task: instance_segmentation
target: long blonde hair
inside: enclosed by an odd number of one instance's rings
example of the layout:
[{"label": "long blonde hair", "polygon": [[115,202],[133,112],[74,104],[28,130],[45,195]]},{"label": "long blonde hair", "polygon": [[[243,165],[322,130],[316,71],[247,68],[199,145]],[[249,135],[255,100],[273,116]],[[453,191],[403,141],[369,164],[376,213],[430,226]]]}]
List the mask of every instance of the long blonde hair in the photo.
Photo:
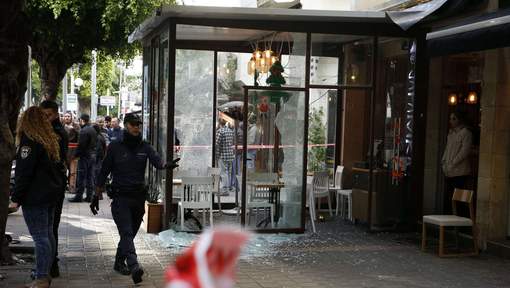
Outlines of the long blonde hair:
[{"label": "long blonde hair", "polygon": [[18,124],[16,139],[16,143],[19,147],[21,137],[23,134],[31,140],[40,144],[44,147],[48,154],[49,158],[55,161],[60,161],[59,138],[57,134],[55,133],[42,108],[35,106],[31,106],[22,115]]}]

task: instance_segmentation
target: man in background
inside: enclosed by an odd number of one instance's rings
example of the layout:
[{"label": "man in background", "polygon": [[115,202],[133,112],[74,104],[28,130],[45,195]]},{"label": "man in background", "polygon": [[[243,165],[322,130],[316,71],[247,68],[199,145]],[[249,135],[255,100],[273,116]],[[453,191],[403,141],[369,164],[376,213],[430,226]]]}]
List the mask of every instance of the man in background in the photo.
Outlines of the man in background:
[{"label": "man in background", "polygon": [[81,114],[80,121],[81,127],[78,146],[74,157],[79,158],[78,163],[78,175],[76,193],[75,197],[69,200],[71,202],[82,202],[84,189],[86,189],[86,196],[85,201],[90,203],[94,187],[94,174],[97,155],[97,142],[98,142],[96,130],[90,125],[90,116],[87,114]]},{"label": "man in background", "polygon": [[108,135],[110,139],[111,142],[116,141],[121,141],[123,136],[123,132],[121,126],[120,128],[119,119],[117,118],[112,118],[111,124],[111,128],[108,133]]},{"label": "man in background", "polygon": [[234,158],[235,158],[234,153],[234,131],[229,127],[227,123],[224,119],[219,119],[220,127],[217,131],[216,136],[216,153],[218,161],[219,167],[221,171],[220,181],[221,185],[221,193],[226,194],[232,191],[231,179],[232,177],[232,166]]}]

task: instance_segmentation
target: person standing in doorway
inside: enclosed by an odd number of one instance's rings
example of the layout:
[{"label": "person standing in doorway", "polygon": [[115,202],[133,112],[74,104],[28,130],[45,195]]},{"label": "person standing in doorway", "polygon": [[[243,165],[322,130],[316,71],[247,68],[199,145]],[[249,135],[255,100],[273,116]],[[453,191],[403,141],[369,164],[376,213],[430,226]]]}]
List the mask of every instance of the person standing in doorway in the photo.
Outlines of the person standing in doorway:
[{"label": "person standing in doorway", "polygon": [[451,114],[449,120],[450,126],[450,130],[448,134],[446,147],[442,159],[442,169],[446,177],[447,187],[447,193],[445,193],[444,206],[444,213],[449,214],[452,212],[451,201],[453,194],[455,188],[466,189],[471,173],[471,169],[470,154],[472,146],[472,134],[466,125],[466,118],[464,114],[459,111],[456,111]]},{"label": "person standing in doorway", "polygon": [[124,135],[121,141],[113,141],[108,148],[97,182],[96,191],[90,206],[92,212],[95,216],[99,209],[99,201],[102,197],[108,175],[112,174],[112,191],[108,196],[113,199],[111,206],[111,212],[120,236],[114,266],[114,270],[124,275],[130,274],[135,284],[141,282],[144,272],[138,261],[135,246],[133,241],[140,227],[145,210],[144,206],[147,192],[145,184],[145,173],[147,161],[157,169],[173,169],[177,167],[177,159],[166,165],[150,144],[142,140],[141,130],[142,122],[136,114],[127,114],[124,120],[125,128]]},{"label": "person standing in doorway", "polygon": [[67,169],[69,163],[67,163],[68,143],[68,135],[59,119],[58,108],[58,104],[53,101],[46,100],[41,102],[40,106],[43,110],[51,124],[55,133],[59,138],[59,143],[60,159],[62,170],[62,180],[64,184],[61,191],[58,191],[57,200],[55,207],[55,210],[53,226],[53,232],[55,239],[56,246],[54,259],[50,270],[50,274],[52,278],[60,277],[58,262],[58,233],[59,227],[65,195],[65,188],[67,181]]},{"label": "person standing in doorway", "polygon": [[55,133],[42,108],[33,106],[27,109],[23,114],[20,120],[16,137],[17,146],[15,176],[15,190],[11,198],[13,208],[22,207],[24,219],[35,244],[35,253],[36,263],[35,280],[25,287],[36,288],[46,288],[50,286],[50,269],[55,256],[56,247],[53,226],[56,202],[64,187],[64,177],[62,163],[60,157],[59,137]]},{"label": "person standing in doorway", "polygon": [[110,139],[111,142],[117,141],[121,141],[123,136],[123,131],[121,127],[120,128],[119,119],[117,118],[113,118],[111,122],[111,128],[108,133],[108,135]]},{"label": "person standing in doorway", "polygon": [[90,203],[93,192],[94,184],[94,173],[96,161],[97,137],[97,132],[90,124],[90,116],[87,114],[81,114],[80,121],[81,128],[78,146],[75,154],[75,158],[79,158],[78,165],[78,175],[76,193],[75,197],[69,200],[71,202],[82,202],[84,190],[86,189],[86,196],[85,201]]},{"label": "person standing in doorway", "polygon": [[223,118],[219,120],[220,127],[216,133],[216,159],[218,159],[218,163],[220,168],[221,173],[220,180],[221,189],[221,193],[226,195],[233,190],[231,185],[232,171],[232,165],[235,158],[234,151],[234,131],[229,127],[227,123]]}]

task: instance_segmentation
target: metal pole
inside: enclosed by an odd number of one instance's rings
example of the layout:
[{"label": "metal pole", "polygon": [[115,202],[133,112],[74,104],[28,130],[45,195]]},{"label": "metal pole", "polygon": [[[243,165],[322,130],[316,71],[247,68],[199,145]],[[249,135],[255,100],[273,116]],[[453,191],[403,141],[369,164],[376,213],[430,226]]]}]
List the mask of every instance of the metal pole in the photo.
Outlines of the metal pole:
[{"label": "metal pole", "polygon": [[123,75],[122,62],[121,65],[119,67],[119,82],[118,105],[117,118],[121,119],[120,118],[121,104],[122,103],[121,99],[122,83],[122,73]]},{"label": "metal pole", "polygon": [[62,105],[62,112],[65,113],[67,112],[67,97],[68,91],[67,84],[67,71],[66,74],[64,76],[62,83],[62,100],[63,98]]},{"label": "metal pole", "polygon": [[97,117],[97,105],[96,84],[96,60],[97,52],[93,49],[92,54],[91,83],[91,117],[94,122]]},{"label": "metal pole", "polygon": [[32,51],[30,46],[28,46],[28,63],[27,61],[28,66],[27,89],[25,93],[25,101],[24,105],[25,109],[26,109],[31,106],[32,94],[32,90],[31,65],[31,57]]}]

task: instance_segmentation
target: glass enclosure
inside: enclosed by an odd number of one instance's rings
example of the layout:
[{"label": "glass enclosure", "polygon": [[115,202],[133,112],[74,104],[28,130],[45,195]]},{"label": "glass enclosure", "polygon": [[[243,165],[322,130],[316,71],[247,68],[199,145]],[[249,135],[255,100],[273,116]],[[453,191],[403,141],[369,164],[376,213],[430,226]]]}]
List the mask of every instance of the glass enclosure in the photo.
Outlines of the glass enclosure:
[{"label": "glass enclosure", "polygon": [[[171,37],[164,33],[150,39],[144,49],[144,97],[143,117],[150,126],[144,129],[144,137],[151,141],[163,158],[181,158],[180,167],[174,172],[172,184],[165,180],[165,173],[149,170],[152,186],[165,195],[173,195],[174,204],[179,201],[183,190],[177,184],[184,175],[204,176],[219,173],[219,183],[215,184],[213,207],[215,224],[234,223],[256,230],[303,231],[306,217],[306,199],[312,191],[306,180],[319,172],[327,171],[332,181],[337,167],[345,167],[341,180],[344,188],[353,190],[353,218],[362,222],[385,225],[401,216],[405,191],[409,191],[409,174],[413,156],[414,87],[413,40],[405,38],[378,38],[373,36],[314,33],[302,33],[179,24],[170,24],[177,33]],[[175,215],[177,206],[171,205],[168,209]],[[175,51],[175,68],[170,58]]]}]

